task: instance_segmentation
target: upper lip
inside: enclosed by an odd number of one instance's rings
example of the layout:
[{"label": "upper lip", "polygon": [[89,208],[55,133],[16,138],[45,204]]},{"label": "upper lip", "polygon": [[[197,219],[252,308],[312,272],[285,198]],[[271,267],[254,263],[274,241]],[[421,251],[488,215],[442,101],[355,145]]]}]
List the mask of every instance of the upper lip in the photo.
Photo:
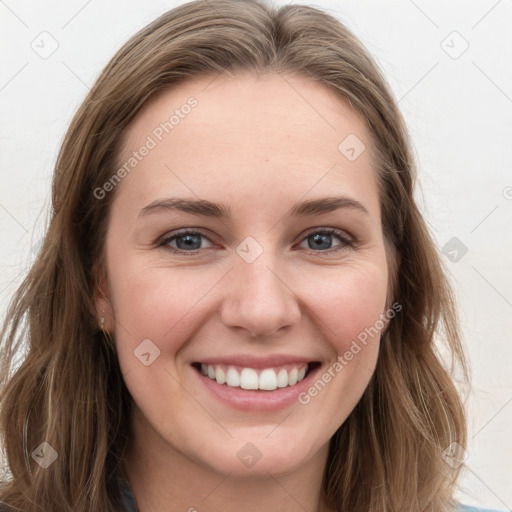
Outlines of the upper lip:
[{"label": "upper lip", "polygon": [[281,366],[287,364],[298,364],[318,362],[318,358],[310,357],[287,355],[279,355],[260,357],[256,357],[245,354],[238,355],[221,356],[211,357],[206,357],[194,362],[213,365],[217,364],[238,366],[258,369],[262,369]]}]

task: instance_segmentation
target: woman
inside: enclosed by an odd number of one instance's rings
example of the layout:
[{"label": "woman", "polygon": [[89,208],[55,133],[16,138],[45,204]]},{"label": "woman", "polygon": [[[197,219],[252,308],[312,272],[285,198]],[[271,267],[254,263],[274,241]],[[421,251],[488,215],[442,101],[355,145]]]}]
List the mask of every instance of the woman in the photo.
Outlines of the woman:
[{"label": "woman", "polygon": [[433,345],[440,336],[464,373],[467,369],[452,296],[437,252],[413,198],[415,171],[403,120],[377,66],[354,36],[334,18],[309,7],[288,6],[275,10],[255,0],[192,2],[166,13],[128,41],[106,67],[72,121],[58,159],[53,180],[52,219],[38,259],[15,296],[1,337],[4,368],[12,368],[24,317],[28,323],[29,350],[18,370],[3,372],[0,425],[12,478],[1,486],[0,497],[7,510],[100,511],[129,510],[323,510],[419,511],[466,510],[452,498],[466,441],[465,415],[459,396]]}]

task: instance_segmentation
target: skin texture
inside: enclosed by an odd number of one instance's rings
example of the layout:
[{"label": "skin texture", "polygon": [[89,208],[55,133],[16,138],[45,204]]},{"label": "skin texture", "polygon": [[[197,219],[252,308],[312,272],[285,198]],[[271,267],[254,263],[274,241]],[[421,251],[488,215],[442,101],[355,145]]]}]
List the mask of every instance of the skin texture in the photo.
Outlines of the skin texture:
[{"label": "skin texture", "polygon": [[[371,143],[368,128],[350,105],[322,85],[300,76],[241,74],[193,80],[156,96],[137,116],[127,130],[120,162],[126,162],[160,123],[193,96],[198,104],[156,145],[116,187],[106,242],[106,267],[97,301],[99,314],[106,317],[105,327],[114,337],[125,382],[135,402],[132,443],[124,465],[140,512],[186,510],[195,507],[198,511],[273,510],[319,510],[321,484],[330,439],[360,399],[376,366],[380,335],[376,335],[306,406],[297,402],[278,411],[240,411],[217,400],[190,364],[207,358],[239,354],[255,356],[294,355],[321,362],[319,377],[349,348],[358,335],[385,313],[388,276],[386,255],[381,225],[378,189],[370,155]],[[229,205],[233,218],[224,220],[165,210],[139,217],[141,210],[154,200],[171,197],[198,198]],[[347,207],[317,216],[287,217],[294,202],[340,195],[347,195],[363,204],[368,214]],[[206,238],[198,237],[199,254],[171,253],[155,241],[182,228],[197,228]],[[311,240],[319,228],[335,228],[357,243],[353,248],[332,235],[319,250]],[[337,147],[350,134],[356,134],[367,148],[352,162]],[[264,250],[254,262],[248,264],[235,250],[248,237],[253,237]],[[159,348],[161,354],[147,367],[133,353],[145,338]],[[236,453],[250,441],[262,455],[251,468],[242,464]],[[179,251],[176,239],[167,245]]]}]

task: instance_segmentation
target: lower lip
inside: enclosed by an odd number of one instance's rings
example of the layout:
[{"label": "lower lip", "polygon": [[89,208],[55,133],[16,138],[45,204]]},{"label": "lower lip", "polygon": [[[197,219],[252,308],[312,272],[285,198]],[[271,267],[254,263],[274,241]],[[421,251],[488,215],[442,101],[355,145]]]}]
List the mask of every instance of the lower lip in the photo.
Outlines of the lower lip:
[{"label": "lower lip", "polygon": [[247,411],[274,411],[283,409],[298,402],[299,395],[307,390],[310,386],[315,374],[320,370],[319,366],[310,371],[303,380],[293,386],[289,386],[270,391],[260,390],[245,390],[239,387],[231,387],[224,384],[218,384],[216,381],[205,376],[195,369],[194,371],[200,380],[213,395],[222,402],[236,409]]}]

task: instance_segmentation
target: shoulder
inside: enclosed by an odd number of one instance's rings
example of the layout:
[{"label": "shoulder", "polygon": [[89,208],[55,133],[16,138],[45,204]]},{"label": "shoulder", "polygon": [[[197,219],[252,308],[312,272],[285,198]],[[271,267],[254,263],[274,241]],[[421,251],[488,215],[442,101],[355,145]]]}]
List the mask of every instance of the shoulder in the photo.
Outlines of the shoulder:
[{"label": "shoulder", "polygon": [[459,502],[456,512],[500,512],[499,510],[495,509],[480,508],[478,507],[468,505],[460,504]]}]

